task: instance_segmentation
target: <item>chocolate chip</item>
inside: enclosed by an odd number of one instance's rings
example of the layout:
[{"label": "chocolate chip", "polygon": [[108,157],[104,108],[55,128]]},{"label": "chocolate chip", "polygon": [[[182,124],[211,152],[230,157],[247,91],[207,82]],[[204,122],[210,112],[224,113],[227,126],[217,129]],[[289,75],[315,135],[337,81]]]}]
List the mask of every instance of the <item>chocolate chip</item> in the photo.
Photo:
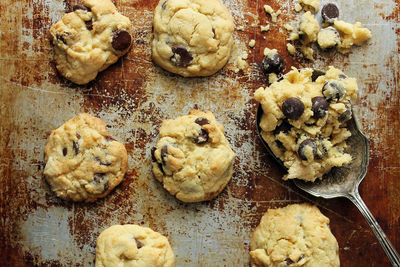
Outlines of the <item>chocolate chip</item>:
[{"label": "chocolate chip", "polygon": [[106,161],[102,161],[99,157],[96,156],[95,158],[97,162],[98,161],[100,165],[109,166],[111,165],[111,162]]},{"label": "chocolate chip", "polygon": [[334,4],[333,3],[329,3],[324,5],[321,11],[322,18],[324,22],[333,23],[335,19],[339,17],[339,11],[338,7]]},{"label": "chocolate chip", "polygon": [[138,239],[134,238],[138,249],[142,248],[144,246],[143,243],[141,243]]},{"label": "chocolate chip", "polygon": [[322,159],[326,157],[328,153],[326,146],[322,143],[324,142],[319,141],[317,144],[317,149],[316,158],[318,159]]},{"label": "chocolate chip", "polygon": [[165,167],[166,163],[166,160],[168,156],[168,146],[166,145],[164,145],[161,150],[161,155],[162,163]]},{"label": "chocolate chip", "polygon": [[332,79],[330,80],[328,80],[324,85],[322,89],[322,93],[326,99],[326,100],[330,102],[333,101],[338,101],[342,99],[346,93],[346,90],[344,85],[342,81]]},{"label": "chocolate chip", "polygon": [[78,139],[82,138],[80,137],[82,136],[78,133],[76,133],[77,140]]},{"label": "chocolate chip", "polygon": [[57,34],[56,36],[57,40],[58,40],[64,43],[65,44],[67,44],[66,37],[70,35],[70,33],[68,32],[64,32],[61,34]]},{"label": "chocolate chip", "polygon": [[[312,155],[313,159],[316,155],[317,153],[317,145],[314,139],[306,139],[300,143],[298,150],[298,154],[301,159],[304,160],[308,160],[308,157],[312,156],[308,153],[307,152],[310,147],[312,150]],[[310,159],[312,159],[311,157]]]},{"label": "chocolate chip", "polygon": [[282,105],[282,111],[287,118],[290,119],[296,119],[300,118],[304,111],[304,107],[305,109],[303,102],[299,99],[292,97],[290,97],[285,100]]},{"label": "chocolate chip", "polygon": [[109,189],[109,185],[108,180],[106,183],[105,181],[104,187],[104,191],[107,191]]},{"label": "chocolate chip", "polygon": [[64,157],[65,156],[67,155],[67,149],[65,146],[62,151]]},{"label": "chocolate chip", "polygon": [[101,183],[105,178],[106,177],[106,173],[95,173],[94,176],[93,180],[97,183]]},{"label": "chocolate chip", "polygon": [[325,72],[318,70],[313,70],[311,78],[313,83],[314,82],[316,81],[318,77],[325,75]]},{"label": "chocolate chip", "polygon": [[348,77],[344,74],[339,74],[338,78],[339,77],[341,79],[345,79]]},{"label": "chocolate chip", "polygon": [[285,259],[285,262],[287,266],[289,266],[295,262],[293,261],[292,261],[289,257]]},{"label": "chocolate chip", "polygon": [[158,161],[157,160],[155,156],[156,147],[153,147],[151,150],[151,155],[153,163],[154,162]]},{"label": "chocolate chip", "polygon": [[339,119],[338,117],[339,122],[343,123],[350,120],[352,117],[352,112],[351,105],[350,103],[346,103],[345,105],[346,109],[341,115],[340,113]]},{"label": "chocolate chip", "polygon": [[163,2],[161,7],[162,7],[163,10],[165,10],[167,5],[168,0],[167,0]]},{"label": "chocolate chip", "polygon": [[190,65],[193,59],[192,55],[191,54],[187,49],[187,48],[182,45],[177,45],[173,47],[172,48],[173,55],[169,60],[177,66],[182,67],[186,67]]},{"label": "chocolate chip", "polygon": [[285,151],[286,149],[282,143],[281,141],[277,140],[275,140],[276,145],[281,149]]},{"label": "chocolate chip", "polygon": [[312,106],[311,110],[313,111],[313,117],[318,119],[323,117],[326,116],[329,106],[329,104],[324,97],[318,96],[313,98],[312,99]]},{"label": "chocolate chip", "polygon": [[131,43],[131,37],[129,33],[127,31],[123,30],[116,30],[118,31],[114,31],[112,37],[112,46],[115,50],[122,51],[130,47]]},{"label": "chocolate chip", "polygon": [[90,21],[85,21],[86,28],[90,31],[93,29],[93,24],[92,20],[88,20]]},{"label": "chocolate chip", "polygon": [[210,124],[209,120],[208,119],[203,117],[200,117],[196,119],[195,122],[197,124],[201,126],[208,124]]},{"label": "chocolate chip", "polygon": [[207,142],[209,138],[208,132],[206,130],[202,129],[201,130],[201,131],[198,136],[196,136],[193,138],[194,142],[198,144],[202,144]]},{"label": "chocolate chip", "polygon": [[287,133],[290,131],[293,126],[289,123],[287,119],[284,119],[280,125],[276,127],[274,131],[272,132],[276,135],[277,135],[282,132]]},{"label": "chocolate chip", "polygon": [[77,142],[73,141],[72,146],[76,156],[77,154],[78,156],[79,150],[79,144]]},{"label": "chocolate chip", "polygon": [[275,73],[278,74],[284,70],[285,65],[283,59],[281,55],[277,53],[273,54],[275,55],[263,57],[264,58],[261,65],[262,69],[263,70],[265,74]]},{"label": "chocolate chip", "polygon": [[73,6],[73,11],[81,10],[89,12],[91,11],[91,9],[87,7],[82,4],[78,4]]}]

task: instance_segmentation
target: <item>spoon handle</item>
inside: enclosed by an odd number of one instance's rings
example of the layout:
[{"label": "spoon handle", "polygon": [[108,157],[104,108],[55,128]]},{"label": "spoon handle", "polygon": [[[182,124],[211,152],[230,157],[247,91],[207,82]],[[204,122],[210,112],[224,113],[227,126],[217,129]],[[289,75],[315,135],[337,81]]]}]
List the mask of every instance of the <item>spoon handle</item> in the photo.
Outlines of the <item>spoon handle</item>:
[{"label": "spoon handle", "polygon": [[385,234],[382,229],[361,198],[359,194],[358,190],[357,190],[346,197],[351,200],[356,206],[364,217],[378,239],[382,247],[390,261],[393,266],[400,267],[400,257],[399,255]]}]

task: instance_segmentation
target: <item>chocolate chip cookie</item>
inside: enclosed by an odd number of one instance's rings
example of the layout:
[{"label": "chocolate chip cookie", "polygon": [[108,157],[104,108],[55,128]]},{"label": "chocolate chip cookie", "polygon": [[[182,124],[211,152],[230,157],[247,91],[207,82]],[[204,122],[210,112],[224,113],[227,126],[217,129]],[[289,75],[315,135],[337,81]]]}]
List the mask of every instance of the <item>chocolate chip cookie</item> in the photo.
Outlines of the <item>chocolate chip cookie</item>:
[{"label": "chocolate chip cookie", "polygon": [[167,70],[185,77],[202,76],[208,76],[213,74],[222,68],[228,61],[233,43],[232,32],[233,34],[233,19],[226,7],[221,4],[219,0],[161,0],[155,10],[153,25],[154,33],[154,37],[152,43],[152,56],[155,63]]},{"label": "chocolate chip cookie", "polygon": [[321,178],[334,167],[339,167],[349,163],[352,158],[345,150],[346,146],[346,139],[352,136],[345,123],[352,118],[351,101],[357,97],[358,88],[356,79],[347,76],[337,68],[330,67],[326,73],[305,69],[298,70],[294,69],[266,88],[261,87],[254,94],[255,99],[261,103],[263,114],[260,121],[261,135],[272,151],[284,164],[288,170],[288,174],[283,177],[284,180],[296,178],[311,182]]},{"label": "chocolate chip cookie", "polygon": [[132,42],[132,38],[129,32],[131,25],[130,19],[118,13],[116,8],[110,0],[83,0],[83,4],[75,5],[72,11],[63,16],[62,20],[53,25],[50,30],[55,53],[55,58],[57,70],[67,79],[77,84],[85,84],[96,78],[98,72],[105,70],[109,66],[114,63],[129,50]]},{"label": "chocolate chip cookie", "polygon": [[131,224],[127,224],[125,225],[113,225],[102,232],[97,239],[96,252],[96,258],[95,267],[102,267],[129,266],[136,267],[173,267],[175,260],[174,254],[166,237],[152,230],[152,229]]},{"label": "chocolate chip cookie", "polygon": [[65,200],[92,202],[109,194],[122,180],[126,171],[127,165],[127,152],[124,146],[112,138],[106,128],[106,125],[99,119],[88,114],[83,113],[69,120],[57,129],[52,131],[50,135],[44,151],[46,165],[44,171],[44,175],[52,190],[59,197]]},{"label": "chocolate chip cookie", "polygon": [[181,201],[186,202],[198,202],[212,199],[222,191],[231,178],[233,170],[233,163],[235,155],[224,135],[224,126],[217,122],[214,116],[210,111],[204,112],[197,110],[193,110],[186,116],[182,116],[172,120],[163,121],[160,131],[160,138],[157,143],[156,147],[152,150],[153,161],[152,165],[154,174],[157,180],[163,183],[164,188]]},{"label": "chocolate chip cookie", "polygon": [[317,207],[309,204],[292,204],[283,208],[275,209],[270,209],[266,212],[252,235],[250,248],[251,266],[256,267],[267,266],[271,267],[276,266],[298,266],[311,267],[328,266],[335,267],[340,265],[338,244],[329,227],[329,219],[322,214]]}]

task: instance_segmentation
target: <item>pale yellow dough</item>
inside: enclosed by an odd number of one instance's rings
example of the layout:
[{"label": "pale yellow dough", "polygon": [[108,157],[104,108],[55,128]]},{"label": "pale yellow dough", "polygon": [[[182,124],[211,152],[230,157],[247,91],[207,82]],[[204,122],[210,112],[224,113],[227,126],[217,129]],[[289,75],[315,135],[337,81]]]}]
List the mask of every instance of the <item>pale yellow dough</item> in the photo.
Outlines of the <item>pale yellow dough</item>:
[{"label": "pale yellow dough", "polygon": [[252,267],[278,267],[287,266],[294,267],[298,266],[309,267],[336,267],[340,266],[338,242],[329,229],[329,219],[322,214],[317,207],[309,204],[293,204],[282,208],[274,209],[270,209],[266,212],[252,235],[250,248],[251,264]]},{"label": "pale yellow dough", "polygon": [[[284,164],[288,169],[288,174],[283,177],[284,180],[296,178],[308,181],[314,181],[320,178],[335,166],[340,166],[347,164],[351,161],[351,156],[344,152],[346,145],[345,140],[351,135],[346,126],[346,122],[338,119],[349,111],[350,100],[356,98],[358,89],[356,79],[347,77],[339,70],[330,66],[325,75],[320,76],[314,83],[311,79],[312,73],[312,69],[294,69],[285,75],[282,80],[276,82],[265,88],[261,87],[255,93],[254,97],[261,105],[264,113],[261,119],[260,126],[262,129],[262,136],[276,156],[282,160]],[[342,100],[330,102],[326,117],[317,119],[313,118],[312,103],[312,98],[318,96],[322,96],[322,89],[326,81],[336,80],[343,84],[346,92]],[[287,120],[292,127],[288,133],[281,132],[277,133],[273,131],[285,120],[285,116],[282,110],[282,104],[288,97],[294,97],[300,99],[305,107],[304,111],[300,118]],[[316,158],[312,160],[302,160],[298,154],[299,144],[307,138],[312,138],[325,148],[327,153],[322,159]]]}]

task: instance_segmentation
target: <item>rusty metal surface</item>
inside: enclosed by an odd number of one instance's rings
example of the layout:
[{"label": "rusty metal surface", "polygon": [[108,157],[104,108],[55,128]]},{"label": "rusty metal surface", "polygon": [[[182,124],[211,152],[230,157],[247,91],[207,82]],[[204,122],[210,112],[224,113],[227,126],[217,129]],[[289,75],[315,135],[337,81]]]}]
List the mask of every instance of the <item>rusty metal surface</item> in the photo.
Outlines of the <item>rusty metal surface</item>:
[{"label": "rusty metal surface", "polygon": [[[234,31],[235,49],[227,66],[215,75],[205,78],[182,78],[162,70],[152,64],[150,47],[153,11],[158,1],[128,0],[115,0],[118,9],[133,20],[134,45],[131,51],[87,86],[76,86],[59,76],[55,69],[48,31],[51,25],[61,18],[66,7],[76,1],[48,0],[2,0],[0,5],[0,266],[93,266],[96,238],[102,230],[113,224],[133,223],[148,226],[168,237],[176,255],[177,266],[248,266],[249,235],[267,209],[305,201],[317,204],[323,213],[331,219],[331,228],[339,243],[342,266],[389,266],[384,252],[362,216],[347,199],[324,200],[312,197],[295,188],[292,183],[282,181],[283,170],[268,156],[257,136],[255,123],[256,103],[252,98],[254,91],[266,81],[258,66],[264,47],[277,48],[285,59],[287,66],[315,66],[325,69],[329,64],[341,68],[348,74],[358,78],[360,97],[355,104],[355,111],[360,119],[363,130],[371,141],[371,157],[368,173],[360,188],[362,197],[396,248],[400,250],[400,116],[399,68],[400,37],[399,0],[379,0],[339,1],[342,19],[352,22],[359,21],[372,30],[373,38],[368,44],[345,56],[333,52],[323,53],[319,51],[314,63],[292,58],[286,53],[284,24],[294,18],[294,1],[272,0],[223,0],[235,19],[236,26],[244,26],[244,31]],[[219,121],[225,125],[227,137],[237,155],[233,178],[224,191],[215,200],[194,204],[183,204],[167,193],[151,174],[150,150],[156,141],[161,120],[185,114],[193,107],[213,111]],[[58,199],[51,193],[43,177],[43,150],[50,131],[80,112],[88,112],[99,117],[109,125],[110,132],[125,145],[129,154],[129,169],[123,182],[108,197],[91,204],[66,202]],[[256,26],[270,20],[261,7],[267,3],[283,13],[268,33],[261,33]],[[235,59],[241,52],[251,50],[246,71],[235,74]],[[251,38],[256,40],[256,47],[250,50],[247,45]]]}]

